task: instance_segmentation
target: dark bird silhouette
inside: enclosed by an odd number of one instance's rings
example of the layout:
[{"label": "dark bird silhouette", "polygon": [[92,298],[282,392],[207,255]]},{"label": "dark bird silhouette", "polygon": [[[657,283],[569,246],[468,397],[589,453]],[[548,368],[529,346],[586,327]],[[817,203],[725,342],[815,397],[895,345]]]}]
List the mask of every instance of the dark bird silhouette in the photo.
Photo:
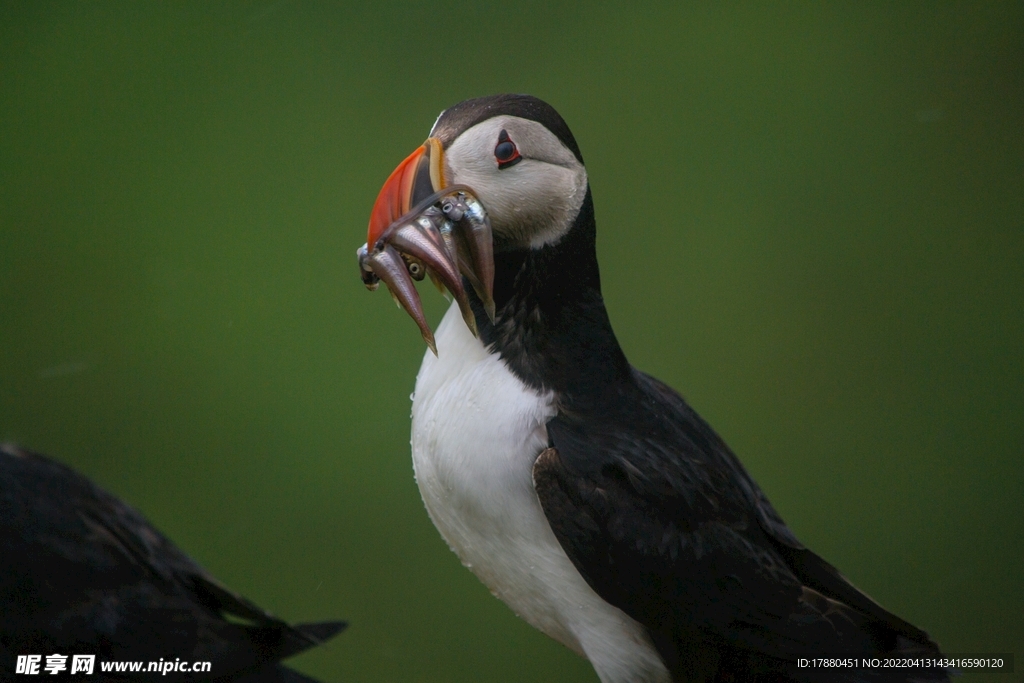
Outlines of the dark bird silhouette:
[{"label": "dark bird silhouette", "polygon": [[321,644],[347,627],[342,621],[289,625],[222,585],[150,524],[140,513],[63,464],[10,444],[0,445],[0,677],[14,673],[18,655],[52,655],[95,654],[94,679],[126,680],[132,675],[102,673],[102,661],[158,661],[210,662],[210,672],[135,675],[136,679],[160,679],[298,683],[314,680],[281,665],[279,661]]}]

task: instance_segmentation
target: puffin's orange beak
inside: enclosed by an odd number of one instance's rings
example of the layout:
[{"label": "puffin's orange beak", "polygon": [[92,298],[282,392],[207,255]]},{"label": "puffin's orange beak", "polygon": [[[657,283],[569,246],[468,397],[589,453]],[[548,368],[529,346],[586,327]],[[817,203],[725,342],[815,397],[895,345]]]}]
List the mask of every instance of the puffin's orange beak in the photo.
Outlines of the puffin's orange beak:
[{"label": "puffin's orange beak", "polygon": [[398,304],[407,311],[419,327],[424,340],[436,356],[437,351],[432,331],[427,323],[419,296],[413,283],[427,275],[443,292],[446,288],[458,304],[464,320],[474,335],[478,334],[475,316],[463,282],[464,276],[478,296],[488,317],[493,322],[496,316],[493,295],[494,265],[491,227],[486,212],[470,188],[463,185],[448,185],[444,179],[442,145],[435,137],[429,139],[397,166],[382,187],[371,211],[366,244],[357,250],[361,278],[369,290],[376,289],[378,282],[383,281]]},{"label": "puffin's orange beak", "polygon": [[440,141],[435,138],[428,138],[423,145],[418,148],[403,161],[398,166],[390,175],[379,193],[371,213],[368,229],[367,246],[372,249],[385,231],[393,222],[409,213],[419,202],[445,187],[443,172],[443,151]]}]

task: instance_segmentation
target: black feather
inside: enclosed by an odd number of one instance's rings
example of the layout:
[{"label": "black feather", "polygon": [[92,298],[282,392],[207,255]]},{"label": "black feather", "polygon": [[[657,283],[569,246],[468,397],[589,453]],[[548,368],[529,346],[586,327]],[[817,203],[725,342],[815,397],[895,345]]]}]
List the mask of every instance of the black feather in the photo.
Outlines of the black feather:
[{"label": "black feather", "polygon": [[346,623],[338,621],[291,626],[223,586],[151,525],[137,511],[62,464],[9,444],[0,446],[0,671],[13,671],[18,654],[95,654],[99,660],[157,661],[161,658],[211,662],[210,680],[282,681],[307,679],[278,665],[278,661],[320,644],[342,630]]}]

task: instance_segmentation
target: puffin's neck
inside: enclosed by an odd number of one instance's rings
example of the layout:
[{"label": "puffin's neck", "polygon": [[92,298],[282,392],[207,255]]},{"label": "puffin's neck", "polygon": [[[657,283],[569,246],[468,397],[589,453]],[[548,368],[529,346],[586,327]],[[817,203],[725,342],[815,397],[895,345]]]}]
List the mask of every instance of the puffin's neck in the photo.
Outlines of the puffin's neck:
[{"label": "puffin's neck", "polygon": [[482,342],[501,356],[512,372],[531,388],[554,391],[561,407],[585,409],[629,377],[629,365],[613,333],[602,298],[596,252],[596,229],[592,197],[589,188],[571,230],[555,244],[536,249],[518,247],[504,249],[496,243],[494,296],[496,307],[496,321],[492,325],[475,294],[471,297]]}]

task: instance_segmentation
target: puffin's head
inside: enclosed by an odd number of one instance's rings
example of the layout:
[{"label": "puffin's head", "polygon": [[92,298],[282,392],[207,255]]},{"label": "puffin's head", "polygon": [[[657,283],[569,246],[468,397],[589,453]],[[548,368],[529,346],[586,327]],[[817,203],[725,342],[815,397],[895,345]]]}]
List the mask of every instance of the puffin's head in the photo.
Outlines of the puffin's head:
[{"label": "puffin's head", "polygon": [[556,242],[570,229],[580,209],[587,191],[587,175],[578,146],[569,128],[555,109],[543,101],[528,95],[506,94],[467,100],[442,112],[434,125],[429,138],[392,173],[379,195],[371,216],[368,244],[372,244],[389,225],[434,192],[456,184],[468,186],[484,206],[493,228],[495,249],[537,247]]},{"label": "puffin's head", "polygon": [[471,332],[478,333],[464,278],[475,291],[492,323],[496,314],[493,293],[496,251],[539,248],[556,243],[572,229],[587,194],[587,176],[578,146],[566,123],[550,105],[528,95],[499,95],[465,101],[441,113],[427,140],[395,169],[380,191],[371,214],[366,244],[357,251],[362,281],[372,291],[382,279],[397,302],[412,316],[431,350],[437,351],[413,282],[428,273],[437,285],[451,292]]}]

